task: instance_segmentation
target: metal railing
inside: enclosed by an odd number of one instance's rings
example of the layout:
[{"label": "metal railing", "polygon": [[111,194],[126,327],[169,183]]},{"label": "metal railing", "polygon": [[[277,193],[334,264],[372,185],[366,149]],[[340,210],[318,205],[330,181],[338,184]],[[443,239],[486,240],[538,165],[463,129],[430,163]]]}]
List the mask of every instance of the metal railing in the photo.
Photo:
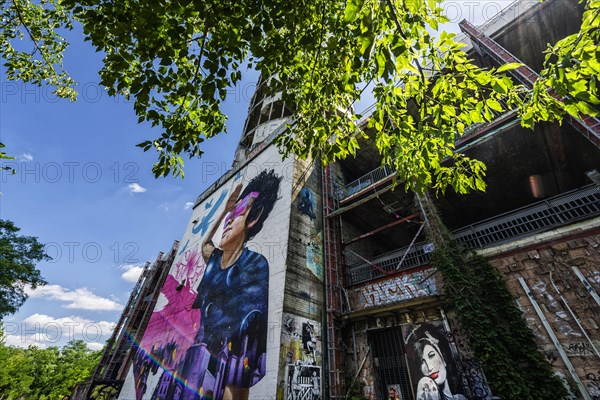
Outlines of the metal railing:
[{"label": "metal railing", "polygon": [[[496,245],[553,228],[600,215],[600,186],[592,185],[556,196],[500,215],[454,231],[452,235],[457,241],[472,249],[482,249],[492,245]],[[398,249],[375,258],[371,262],[387,272],[401,271],[427,264],[429,260],[429,254],[424,251],[425,242],[421,242],[414,245],[407,254],[403,262],[399,265],[406,252],[408,247]],[[352,285],[368,281],[383,276],[383,272],[366,262],[348,266],[348,284]]]},{"label": "metal railing", "polygon": [[388,166],[381,166],[345,185],[340,185],[336,190],[336,196],[339,201],[343,200],[355,194],[377,182],[378,182],[394,174],[395,172],[395,168]]},{"label": "metal railing", "polygon": [[[429,260],[429,255],[422,248],[427,244],[423,242],[415,244],[411,250],[407,254],[403,261],[402,260],[409,246],[381,255],[369,261],[387,272],[397,272],[427,264]],[[352,266],[348,268],[349,285],[351,285],[371,280],[383,276],[383,272],[375,268],[367,262],[361,264]]]}]

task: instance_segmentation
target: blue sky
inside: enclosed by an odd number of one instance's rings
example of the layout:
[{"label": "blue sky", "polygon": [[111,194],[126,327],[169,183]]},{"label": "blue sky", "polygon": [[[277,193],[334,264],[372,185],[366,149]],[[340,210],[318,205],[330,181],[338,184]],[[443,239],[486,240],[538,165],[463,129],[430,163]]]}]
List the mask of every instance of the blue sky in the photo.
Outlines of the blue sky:
[{"label": "blue sky", "polygon": [[[53,97],[51,88],[33,86],[6,80],[3,71],[0,77],[0,141],[4,143],[8,153],[17,157],[16,161],[3,161],[2,165],[16,168],[15,176],[2,171],[0,178],[0,218],[13,220],[23,234],[37,236],[54,260],[38,265],[49,285],[33,293],[17,314],[6,319],[5,327],[9,343],[19,345],[35,342],[45,345],[62,344],[75,332],[84,334],[90,343],[103,343],[107,335],[98,336],[90,324],[94,323],[107,334],[109,323],[116,321],[134,283],[139,266],[147,260],[154,260],[160,250],[169,250],[174,240],[180,239],[191,213],[191,204],[200,193],[229,168],[244,121],[249,99],[253,92],[256,73],[251,72],[242,85],[232,90],[224,109],[229,118],[228,127],[230,133],[206,142],[203,160],[186,161],[185,180],[171,177],[156,179],[150,171],[155,155],[143,152],[134,145],[162,133],[146,124],[138,125],[131,103],[123,98],[110,98],[98,85],[97,71],[101,66],[101,59],[75,30],[68,35],[71,45],[65,56],[65,65],[79,85],[79,99],[73,103]],[[59,339],[57,324],[62,331]]]},{"label": "blue sky", "polygon": [[[53,97],[51,87],[40,88],[18,82],[8,81],[0,68],[0,140],[18,160],[0,162],[16,168],[15,176],[0,170],[0,218],[13,220],[22,230],[21,234],[37,236],[54,260],[38,265],[49,284],[34,292],[17,314],[4,320],[8,343],[23,346],[33,343],[43,346],[65,344],[70,338],[83,338],[93,348],[99,348],[108,337],[112,323],[116,322],[144,262],[154,260],[160,250],[168,251],[174,240],[180,239],[191,214],[191,204],[200,193],[229,168],[244,122],[257,74],[249,72],[240,86],[232,90],[223,110],[229,116],[228,133],[205,142],[203,160],[186,161],[185,180],[170,177],[156,180],[150,170],[156,156],[152,153],[143,153],[135,144],[159,135],[160,131],[144,124],[138,125],[131,103],[122,98],[110,98],[98,85],[97,71],[101,68],[101,56],[82,41],[80,32],[76,30],[66,36],[71,44],[65,55],[65,66],[79,85],[80,97],[73,103]],[[446,1],[448,15],[456,22],[465,17],[478,23],[493,16],[511,1],[502,0],[495,2]],[[358,106],[358,111],[370,104],[369,100]],[[449,30],[458,31],[454,23]]]}]

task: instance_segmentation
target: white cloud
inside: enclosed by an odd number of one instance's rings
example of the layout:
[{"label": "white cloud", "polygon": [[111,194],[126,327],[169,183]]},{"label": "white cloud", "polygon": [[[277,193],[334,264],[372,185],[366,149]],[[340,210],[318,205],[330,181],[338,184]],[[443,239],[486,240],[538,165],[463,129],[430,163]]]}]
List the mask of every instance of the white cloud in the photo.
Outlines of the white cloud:
[{"label": "white cloud", "polygon": [[5,332],[6,344],[21,347],[25,347],[32,345],[42,348],[50,346],[62,346],[71,340],[84,340],[90,350],[96,350],[102,348],[103,344],[110,336],[116,325],[115,323],[104,321],[95,321],[76,316],[56,318],[43,314],[36,313],[26,318],[19,324],[15,322],[6,322],[4,328]]},{"label": "white cloud", "polygon": [[22,162],[32,162],[34,159],[33,155],[29,153],[22,153],[18,158],[19,161]]},{"label": "white cloud", "polygon": [[193,202],[186,202],[184,205],[184,209],[186,210],[191,208],[195,205],[194,204]]},{"label": "white cloud", "polygon": [[37,338],[40,335],[34,334],[32,335],[5,335],[5,339],[4,343],[9,346],[12,346],[26,348],[30,346],[34,346],[43,349],[49,347],[46,343],[38,341]]},{"label": "white cloud", "polygon": [[123,280],[134,283],[137,282],[144,268],[145,267],[135,264],[127,264],[120,267],[124,271],[121,276]]},{"label": "white cloud", "polygon": [[144,187],[137,183],[132,183],[128,185],[128,186],[130,193],[143,193],[147,191],[147,188]]},{"label": "white cloud", "polygon": [[30,298],[41,298],[60,301],[68,303],[62,306],[69,309],[78,309],[100,311],[120,311],[124,306],[110,299],[99,296],[94,293],[85,287],[72,290],[64,288],[59,285],[47,285],[38,287],[34,290],[28,287],[25,291]]},{"label": "white cloud", "polygon": [[96,342],[88,342],[87,345],[88,349],[94,351],[101,350],[104,346],[103,344]]}]

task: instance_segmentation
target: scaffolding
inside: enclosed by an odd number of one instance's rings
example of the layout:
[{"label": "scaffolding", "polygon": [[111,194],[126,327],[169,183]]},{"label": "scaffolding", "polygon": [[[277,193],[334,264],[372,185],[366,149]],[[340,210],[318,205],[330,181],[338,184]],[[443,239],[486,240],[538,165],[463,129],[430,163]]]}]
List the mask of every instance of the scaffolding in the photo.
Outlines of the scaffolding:
[{"label": "scaffolding", "polygon": [[73,400],[84,400],[100,398],[113,399],[118,395],[127,371],[136,350],[135,344],[140,342],[169,271],[177,254],[179,242],[175,241],[169,253],[160,252],[153,264],[147,261],[142,272],[116,325],[111,336],[107,342],[100,360],[93,373],[91,380],[77,385],[72,396]]},{"label": "scaffolding", "polygon": [[341,271],[342,265],[342,256],[339,245],[341,243],[340,236],[340,228],[338,218],[329,217],[338,207],[338,203],[333,175],[333,167],[330,165],[324,169],[322,184],[324,215],[324,240],[326,299],[326,327],[328,390],[330,399],[345,399],[344,353],[340,346],[341,336],[340,325],[337,320],[342,311],[342,298],[341,294],[343,278]]}]

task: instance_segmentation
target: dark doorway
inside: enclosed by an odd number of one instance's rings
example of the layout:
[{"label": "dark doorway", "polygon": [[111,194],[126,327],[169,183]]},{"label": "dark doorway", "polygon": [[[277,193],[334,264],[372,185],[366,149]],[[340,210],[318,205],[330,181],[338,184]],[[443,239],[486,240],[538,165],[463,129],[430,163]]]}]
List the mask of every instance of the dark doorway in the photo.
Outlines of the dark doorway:
[{"label": "dark doorway", "polygon": [[399,328],[390,329],[368,332],[369,343],[371,350],[373,363],[375,374],[375,387],[378,399],[389,399],[390,388],[395,388],[398,392],[398,399],[403,400],[414,400],[407,368],[402,334]]}]

